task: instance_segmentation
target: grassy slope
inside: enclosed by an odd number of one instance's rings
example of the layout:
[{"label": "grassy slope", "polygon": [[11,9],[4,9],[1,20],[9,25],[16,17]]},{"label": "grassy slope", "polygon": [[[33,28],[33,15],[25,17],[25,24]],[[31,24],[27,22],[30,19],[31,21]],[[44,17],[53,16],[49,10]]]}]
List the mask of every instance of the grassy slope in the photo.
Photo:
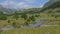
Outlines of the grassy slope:
[{"label": "grassy slope", "polygon": [[[21,18],[20,17],[17,21],[14,17],[13,19],[10,15],[10,18],[9,16],[7,20],[0,20],[0,28],[8,25],[12,25],[13,21],[14,22],[20,23],[18,24],[20,25],[24,24],[25,20]],[[10,23],[8,23],[8,20],[10,20]]]},{"label": "grassy slope", "polygon": [[[18,28],[14,30],[11,30],[3,31],[2,34],[49,34],[47,33],[52,34],[60,34],[60,26],[50,26],[48,27],[44,27],[32,28],[19,28],[18,30]],[[60,18],[55,19],[54,17],[49,16],[46,14],[40,14],[39,13],[40,17],[35,19],[45,20],[49,20],[48,21],[46,24],[59,24],[60,22],[60,21],[53,21],[56,20],[60,20]],[[1,28],[2,27],[5,25],[9,25],[9,22],[8,24],[7,20],[3,21],[1,21],[0,24]],[[24,25],[24,22],[26,21],[21,18],[20,17],[17,21],[21,26],[23,23]],[[16,21],[14,18],[13,19],[10,17],[9,16],[8,21],[10,18],[11,22],[10,24],[14,21]],[[28,14],[28,16],[31,16],[33,14]],[[52,19],[52,22],[49,21],[51,21]]]},{"label": "grassy slope", "polygon": [[10,30],[2,32],[2,34],[60,34],[60,26],[48,26],[50,27],[45,27],[33,28],[23,28],[12,30]]},{"label": "grassy slope", "polygon": [[[41,15],[37,18],[36,19],[42,20],[46,20],[48,21],[44,24],[57,24],[57,26],[60,22],[60,21],[56,21],[56,20],[60,20],[60,18],[55,18],[51,16],[49,16],[46,14],[38,14]],[[14,22],[15,21],[21,25],[25,23],[25,20],[20,17],[17,21],[13,18],[12,17],[8,17],[8,19],[6,20],[0,20],[0,27],[2,27],[6,25],[11,25],[13,21]],[[9,20],[12,22],[10,23],[6,22]],[[32,15],[33,14],[28,14],[28,17]],[[35,15],[34,13],[33,15]]]},{"label": "grassy slope", "polygon": [[58,25],[60,22],[60,17],[56,18],[51,16],[51,15],[44,13],[40,14],[39,13],[40,17],[36,19],[45,20],[48,21],[44,24],[54,24]]}]

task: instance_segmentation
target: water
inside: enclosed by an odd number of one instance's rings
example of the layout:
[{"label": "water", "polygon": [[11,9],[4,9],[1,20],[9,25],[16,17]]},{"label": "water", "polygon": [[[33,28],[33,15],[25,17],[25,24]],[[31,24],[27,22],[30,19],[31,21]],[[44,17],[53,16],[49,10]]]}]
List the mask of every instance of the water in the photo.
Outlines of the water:
[{"label": "water", "polygon": [[25,25],[21,27],[26,28],[37,27],[45,23],[45,21],[43,20],[36,20],[35,22],[37,23],[33,24],[29,24],[28,26]]},{"label": "water", "polygon": [[[33,24],[32,24],[21,26],[21,28],[33,28],[41,26],[47,27],[45,26],[56,26],[58,25],[53,25],[49,24],[51,25],[43,24],[47,21],[43,20],[36,20],[35,22],[37,23]],[[1,32],[8,30],[11,30],[16,29],[14,27],[10,26],[5,26],[7,27],[0,28],[0,33],[1,34]]]}]

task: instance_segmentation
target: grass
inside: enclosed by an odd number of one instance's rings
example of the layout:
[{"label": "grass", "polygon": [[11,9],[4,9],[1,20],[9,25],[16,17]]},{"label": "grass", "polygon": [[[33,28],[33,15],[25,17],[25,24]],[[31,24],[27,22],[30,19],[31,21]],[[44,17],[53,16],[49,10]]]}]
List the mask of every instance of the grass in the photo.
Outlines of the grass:
[{"label": "grass", "polygon": [[[7,20],[0,20],[0,28],[1,28],[8,25],[12,25],[13,22],[17,22],[20,26],[21,25],[25,23],[25,20],[20,17],[17,21],[15,18],[10,17],[9,16]],[[8,20],[10,20],[10,23],[8,23]]]},{"label": "grass", "polygon": [[43,27],[33,28],[21,28],[13,30],[11,30],[3,31],[2,34],[60,34],[60,26],[51,26],[47,27]]},{"label": "grass", "polygon": [[53,24],[57,25],[60,24],[60,17],[56,18],[51,16],[52,15],[44,14],[40,14],[40,17],[39,18],[35,18],[41,20],[46,20],[46,23],[44,24]]},{"label": "grass", "polygon": [[[2,34],[60,34],[60,26],[50,26],[48,27],[44,27],[32,28],[19,28],[12,30],[3,31]],[[9,16],[7,20],[0,20],[0,28],[4,27],[5,26],[13,24],[11,23],[15,21],[18,23],[20,24],[18,25],[23,25],[25,22],[25,20],[20,17],[17,21],[15,18],[10,17]],[[40,14],[40,17],[36,18],[37,19],[42,20],[46,20],[48,21],[44,24],[54,24],[58,25],[60,22],[60,21],[56,21],[56,20],[60,20],[60,18],[56,18],[49,16],[46,14]],[[6,22],[9,20],[12,22],[10,23]],[[31,13],[31,15],[29,14],[28,13],[28,17],[32,15]],[[33,15],[35,15],[34,13]]]},{"label": "grass", "polygon": [[[17,22],[20,26],[21,25],[25,24],[25,21],[27,21],[22,18],[21,19],[21,15],[20,17],[17,21],[14,17],[13,19],[13,16],[8,16],[8,19],[6,20],[0,20],[0,28],[1,28],[8,25],[12,25],[13,22]],[[32,16],[32,14],[28,14],[28,18],[30,16]],[[10,23],[8,23],[8,20],[10,20]],[[33,15],[34,15],[34,14],[33,13]],[[31,23],[32,23],[32,22],[31,21]]]},{"label": "grass", "polygon": [[[20,17],[17,21],[16,20],[16,19],[12,17],[14,16],[9,16],[7,20],[0,20],[0,28],[6,26],[7,25],[11,25],[13,21],[14,22],[15,20],[19,25],[23,25],[25,22],[25,20]],[[49,16],[46,14],[38,14],[41,15],[37,18],[36,19],[42,20],[46,20],[48,21],[44,24],[54,24],[58,25],[60,22],[60,21],[56,21],[56,20],[60,20],[60,18],[55,18],[51,16]],[[28,17],[36,14],[28,14],[27,13]],[[6,22],[9,20],[11,21],[11,23]]]}]

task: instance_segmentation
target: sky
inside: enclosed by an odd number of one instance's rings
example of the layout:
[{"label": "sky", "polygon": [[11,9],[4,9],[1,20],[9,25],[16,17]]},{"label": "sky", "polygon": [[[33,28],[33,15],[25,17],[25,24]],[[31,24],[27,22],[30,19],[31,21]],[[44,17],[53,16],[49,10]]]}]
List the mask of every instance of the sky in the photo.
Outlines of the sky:
[{"label": "sky", "polygon": [[24,9],[27,8],[25,9],[30,8],[36,8],[43,7],[44,4],[50,0],[0,0],[0,5],[5,6],[3,7],[9,8],[20,9]]}]

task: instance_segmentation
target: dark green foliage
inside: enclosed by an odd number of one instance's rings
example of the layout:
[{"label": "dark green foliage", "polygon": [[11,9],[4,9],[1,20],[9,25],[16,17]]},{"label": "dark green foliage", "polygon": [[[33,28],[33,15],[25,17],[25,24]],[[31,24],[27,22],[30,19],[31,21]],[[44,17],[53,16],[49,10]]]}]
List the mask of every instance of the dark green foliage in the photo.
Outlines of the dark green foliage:
[{"label": "dark green foliage", "polygon": [[[60,0],[52,0],[48,1],[47,3],[45,3],[44,7],[46,7],[50,6],[55,3],[58,2],[60,2]],[[55,6],[55,5],[54,4],[54,6]]]},{"label": "dark green foliage", "polygon": [[15,19],[16,17],[16,21],[19,17],[19,16],[17,12],[15,12],[14,17]]},{"label": "dark green foliage", "polygon": [[33,24],[35,21],[35,16],[33,15],[31,16],[26,20],[25,25]]},{"label": "dark green foliage", "polygon": [[27,19],[27,17],[28,19],[27,14],[23,14],[22,13],[21,18]]},{"label": "dark green foliage", "polygon": [[39,14],[36,14],[35,17],[39,17]]},{"label": "dark green foliage", "polygon": [[53,4],[48,7],[50,8],[56,8],[60,7],[60,1],[57,1],[59,2],[53,3]]},{"label": "dark green foliage", "polygon": [[25,25],[28,25],[29,24],[27,20],[25,23]]},{"label": "dark green foliage", "polygon": [[35,21],[35,16],[33,15],[29,17],[30,20]]},{"label": "dark green foliage", "polygon": [[16,22],[13,22],[12,25],[14,27],[16,27]]},{"label": "dark green foliage", "polygon": [[55,1],[52,0],[48,2],[47,2],[44,6],[40,12],[42,11],[43,12],[46,10],[58,8],[60,7],[60,0],[53,0]]},{"label": "dark green foliage", "polygon": [[10,23],[10,20],[8,20],[8,23]]},{"label": "dark green foliage", "polygon": [[30,20],[32,19],[28,18],[25,23],[25,25],[30,25],[28,24],[32,21]]},{"label": "dark green foliage", "polygon": [[2,15],[4,14],[0,15],[0,20],[7,20],[7,15]]},{"label": "dark green foliage", "polygon": [[13,22],[12,25],[12,26],[16,28],[20,28],[20,26],[17,22]]},{"label": "dark green foliage", "polygon": [[29,8],[31,9],[26,9],[21,12],[28,14],[32,14],[39,13],[41,9],[42,8]]},{"label": "dark green foliage", "polygon": [[29,22],[32,20],[30,18],[26,20]]},{"label": "dark green foliage", "polygon": [[59,26],[60,24],[60,23],[58,24]]}]

